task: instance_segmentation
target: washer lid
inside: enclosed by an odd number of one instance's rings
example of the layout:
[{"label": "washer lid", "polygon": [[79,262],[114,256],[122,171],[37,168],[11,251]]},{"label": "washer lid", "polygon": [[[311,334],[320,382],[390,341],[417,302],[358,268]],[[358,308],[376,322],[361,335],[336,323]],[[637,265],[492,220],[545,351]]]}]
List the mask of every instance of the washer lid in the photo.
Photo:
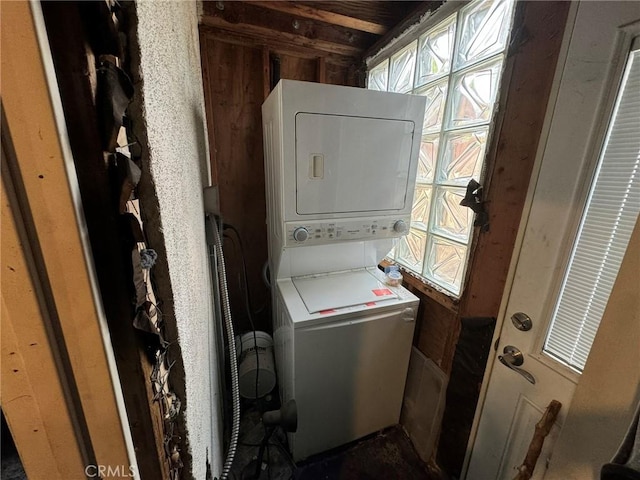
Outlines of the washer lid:
[{"label": "washer lid", "polygon": [[351,306],[394,299],[399,296],[367,270],[363,269],[352,271],[311,276],[292,278],[292,281],[309,312],[314,313]]}]

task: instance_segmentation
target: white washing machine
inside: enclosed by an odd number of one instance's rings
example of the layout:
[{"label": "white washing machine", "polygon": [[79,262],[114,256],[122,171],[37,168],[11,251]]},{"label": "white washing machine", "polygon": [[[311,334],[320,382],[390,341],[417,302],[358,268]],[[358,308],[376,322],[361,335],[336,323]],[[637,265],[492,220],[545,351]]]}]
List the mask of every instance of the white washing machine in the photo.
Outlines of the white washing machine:
[{"label": "white washing machine", "polygon": [[402,287],[389,287],[377,265],[393,246],[395,238],[408,233],[424,111],[425,98],[355,88],[282,80],[262,106],[269,243],[269,262],[272,284],[274,343],[281,401],[296,400],[298,409],[298,431],[288,437],[295,461],[346,443],[398,423],[419,300]]}]

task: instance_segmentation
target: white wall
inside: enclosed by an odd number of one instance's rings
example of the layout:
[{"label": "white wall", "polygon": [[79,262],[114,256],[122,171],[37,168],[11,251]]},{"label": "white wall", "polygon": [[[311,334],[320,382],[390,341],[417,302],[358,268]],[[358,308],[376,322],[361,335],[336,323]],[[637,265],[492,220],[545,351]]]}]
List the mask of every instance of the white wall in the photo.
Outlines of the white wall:
[{"label": "white wall", "polygon": [[545,480],[579,480],[598,479],[601,466],[610,461],[616,452],[631,422],[640,394],[640,287],[637,279],[640,269],[640,221],[638,221],[631,239],[590,353],[557,444]]},{"label": "white wall", "polygon": [[138,19],[138,35],[143,114],[146,124],[149,159],[148,170],[157,195],[159,221],[163,234],[179,339],[184,363],[186,398],[185,418],[194,479],[204,479],[207,453],[214,475],[220,475],[222,461],[219,405],[218,391],[210,386],[218,386],[217,370],[209,368],[211,360],[217,358],[217,352],[210,351],[209,328],[214,321],[210,297],[211,286],[205,237],[202,197],[202,187],[209,184],[208,151],[197,24],[196,1],[176,1],[168,2],[140,1],[136,4]]}]

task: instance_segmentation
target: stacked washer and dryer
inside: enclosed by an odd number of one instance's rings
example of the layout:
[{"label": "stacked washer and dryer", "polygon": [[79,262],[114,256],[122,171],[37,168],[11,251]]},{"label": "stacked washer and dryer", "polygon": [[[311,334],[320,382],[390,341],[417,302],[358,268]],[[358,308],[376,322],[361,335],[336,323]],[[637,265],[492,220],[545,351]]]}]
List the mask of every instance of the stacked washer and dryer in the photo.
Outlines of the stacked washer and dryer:
[{"label": "stacked washer and dryer", "polygon": [[424,97],[281,79],[262,107],[265,162],[268,234],[275,356],[282,403],[295,398],[298,410],[298,430],[288,438],[296,462],[398,423],[399,419],[419,299],[403,288],[388,285],[377,265],[393,247],[394,240],[408,232],[410,220],[425,104]]}]

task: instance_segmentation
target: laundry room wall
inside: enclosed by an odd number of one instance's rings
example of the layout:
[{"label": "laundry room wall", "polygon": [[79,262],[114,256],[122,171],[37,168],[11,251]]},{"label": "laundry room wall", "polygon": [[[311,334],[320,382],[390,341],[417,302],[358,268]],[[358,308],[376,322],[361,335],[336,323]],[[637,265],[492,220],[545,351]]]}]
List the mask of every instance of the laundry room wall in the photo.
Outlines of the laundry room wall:
[{"label": "laundry room wall", "polygon": [[242,277],[242,261],[246,264],[251,307],[255,311],[256,329],[271,331],[269,291],[262,280],[262,271],[267,258],[266,214],[261,115],[261,107],[276,79],[281,78],[356,86],[359,82],[356,66],[352,59],[337,63],[325,60],[319,52],[292,52],[278,44],[259,45],[204,24],[200,28],[200,44],[211,156],[212,184],[218,185],[221,212],[224,222],[234,226],[239,233],[244,251],[244,260],[236,238],[229,240],[230,247],[226,250],[230,288],[230,299],[237,326],[242,332],[251,329],[245,306],[245,289]]},{"label": "laundry room wall", "polygon": [[[470,259],[465,288],[460,299],[452,298],[420,280],[405,275],[405,285],[421,299],[413,344],[421,355],[413,355],[417,363],[411,366],[405,399],[414,401],[410,415],[403,416],[407,430],[421,431],[439,438],[422,439],[426,448],[423,459],[441,464],[448,473],[459,474],[466,450],[491,337],[498,313],[544,120],[570,2],[518,2],[515,14],[513,37],[506,62],[497,116],[487,156],[484,194],[490,220],[489,231],[474,233],[474,252]],[[260,106],[279,77],[365,87],[363,60],[401,35],[406,28],[426,19],[439,7],[441,2],[414,2],[366,47],[350,56],[326,52],[327,42],[318,38],[317,30],[323,26],[322,21],[307,25],[295,3],[288,8],[292,18],[269,17],[266,12],[262,21],[250,13],[258,7],[238,2],[205,2],[200,28],[200,38],[213,182],[219,186],[221,210],[225,220],[238,228],[244,244],[253,310],[266,308],[258,319],[258,327],[270,330],[267,290],[261,279],[261,269],[267,258],[261,120]],[[239,278],[241,258],[234,254],[231,260],[231,294],[242,328],[249,329],[244,310],[244,293]],[[419,410],[439,403],[444,394],[447,388],[444,410],[424,416]],[[411,384],[412,379],[426,378],[427,389]],[[316,9],[329,8],[333,2],[314,2]],[[360,6],[364,12],[365,2],[341,2]],[[357,37],[354,44],[364,45],[363,38]],[[368,2],[379,7],[386,2]],[[239,251],[232,241],[230,251]],[[426,391],[425,398],[415,395]]]},{"label": "laundry room wall", "polygon": [[217,357],[216,342],[210,342],[210,330],[214,324],[209,261],[205,237],[202,189],[209,184],[208,145],[198,41],[198,18],[196,2],[164,2],[136,1],[138,58],[139,70],[134,73],[137,91],[133,109],[142,118],[134,118],[134,122],[144,122],[145,138],[138,139],[147,145],[142,187],[150,194],[144,196],[145,229],[152,247],[163,250],[159,258],[166,258],[166,265],[159,265],[168,275],[158,276],[158,293],[163,302],[163,313],[174,316],[169,334],[179,343],[184,373],[184,395],[178,392],[185,415],[188,451],[181,454],[191,456],[192,478],[205,479],[209,464],[214,475],[219,475],[222,464],[222,423],[217,386],[219,382],[218,371],[214,362]]},{"label": "laundry room wall", "polygon": [[637,221],[586,364],[575,392],[568,415],[559,438],[545,478],[556,480],[576,480],[599,477],[601,467],[613,459],[634,419],[634,414],[640,406],[640,329],[640,290],[638,286],[638,273],[640,269],[640,221]]}]

